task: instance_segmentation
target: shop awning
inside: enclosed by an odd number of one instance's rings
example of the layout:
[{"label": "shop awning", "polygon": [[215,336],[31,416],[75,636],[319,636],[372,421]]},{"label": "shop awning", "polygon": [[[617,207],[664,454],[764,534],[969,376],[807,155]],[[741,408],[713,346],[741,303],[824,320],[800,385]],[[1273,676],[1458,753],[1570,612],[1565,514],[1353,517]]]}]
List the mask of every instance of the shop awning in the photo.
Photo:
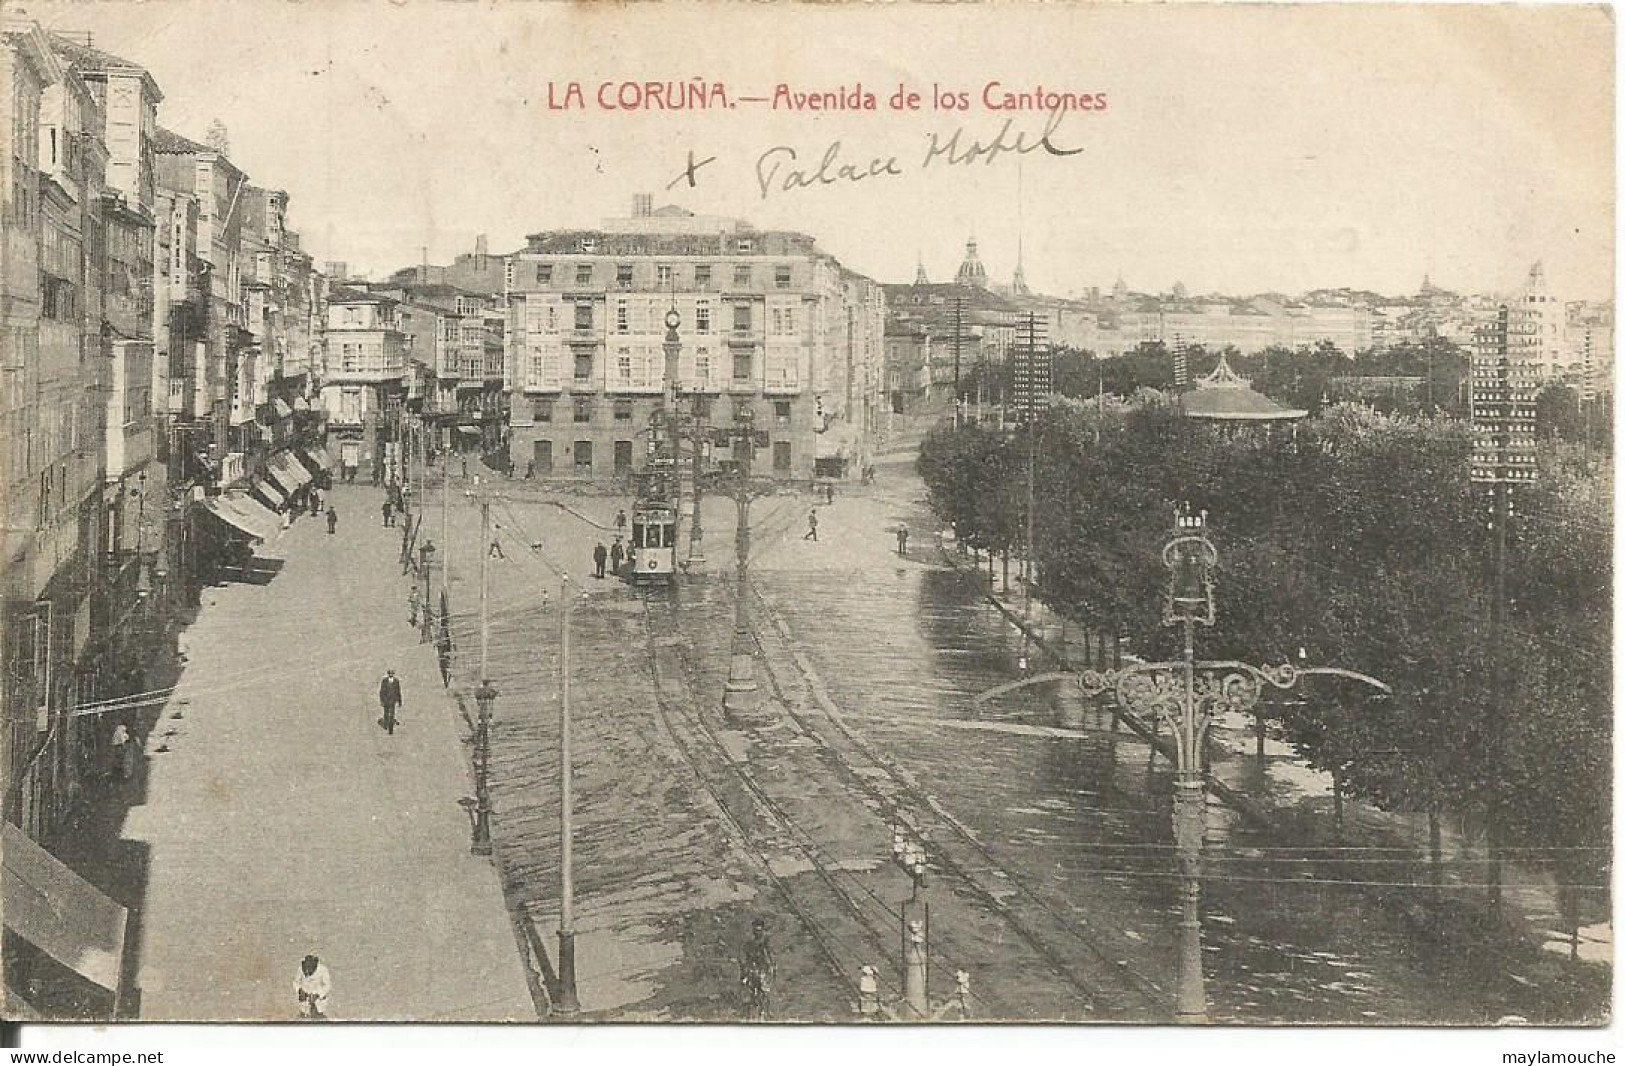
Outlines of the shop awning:
[{"label": "shop awning", "polygon": [[210,497],[202,501],[203,508],[254,539],[263,541],[273,538],[281,529],[280,519],[270,510],[245,495],[238,495]]},{"label": "shop awning", "polygon": [[253,480],[251,484],[252,490],[256,492],[275,510],[280,510],[286,506],[288,494],[278,485],[269,479],[261,477]]},{"label": "shop awning", "polygon": [[91,885],[10,823],[0,828],[0,850],[3,854],[3,876],[0,880],[0,898],[6,928],[79,975],[119,995],[128,911]]},{"label": "shop awning", "polygon": [[292,409],[286,402],[279,398],[273,398],[272,403],[278,418],[286,418],[292,415]]},{"label": "shop awning", "polygon": [[317,471],[329,471],[333,465],[332,457],[322,445],[314,445],[300,450],[309,467]]},{"label": "shop awning", "polygon": [[479,437],[481,433],[480,429],[473,426],[463,425],[459,425],[455,427],[460,433],[473,437]]},{"label": "shop awning", "polygon": [[272,456],[267,464],[267,471],[283,490],[290,495],[312,480],[311,474],[286,450]]}]

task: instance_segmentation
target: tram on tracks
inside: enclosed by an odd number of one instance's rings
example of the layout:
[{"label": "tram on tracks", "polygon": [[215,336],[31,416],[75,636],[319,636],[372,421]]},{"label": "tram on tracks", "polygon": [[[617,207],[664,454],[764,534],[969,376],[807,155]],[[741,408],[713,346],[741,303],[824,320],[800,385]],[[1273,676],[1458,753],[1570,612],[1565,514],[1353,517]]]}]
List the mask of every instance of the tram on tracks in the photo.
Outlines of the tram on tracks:
[{"label": "tram on tracks", "polygon": [[677,541],[677,522],[675,509],[668,501],[645,500],[635,504],[631,514],[631,558],[632,576],[635,583],[653,584],[669,582],[675,569]]},{"label": "tram on tracks", "polygon": [[675,570],[677,543],[677,514],[674,501],[675,477],[670,460],[656,459],[644,477],[630,516],[631,541],[628,547],[632,581],[637,584],[662,584],[670,581]]}]

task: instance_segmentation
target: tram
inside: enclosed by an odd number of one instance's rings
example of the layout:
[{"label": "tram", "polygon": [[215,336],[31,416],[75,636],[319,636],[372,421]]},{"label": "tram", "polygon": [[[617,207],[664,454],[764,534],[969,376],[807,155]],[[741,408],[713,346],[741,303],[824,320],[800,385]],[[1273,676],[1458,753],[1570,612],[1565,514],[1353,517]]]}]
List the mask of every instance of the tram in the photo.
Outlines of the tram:
[{"label": "tram", "polygon": [[674,570],[677,544],[677,523],[675,510],[668,502],[660,500],[642,500],[635,503],[631,516],[630,564],[633,582],[650,584],[670,582]]}]

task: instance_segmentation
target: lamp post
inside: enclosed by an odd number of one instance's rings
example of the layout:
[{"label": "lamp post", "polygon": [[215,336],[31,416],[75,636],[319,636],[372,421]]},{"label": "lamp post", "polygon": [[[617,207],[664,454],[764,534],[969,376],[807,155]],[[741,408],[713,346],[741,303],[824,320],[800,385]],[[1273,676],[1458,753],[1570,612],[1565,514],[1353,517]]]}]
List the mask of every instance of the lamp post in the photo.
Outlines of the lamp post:
[{"label": "lamp post", "polygon": [[436,551],[433,540],[427,540],[419,549],[419,568],[424,591],[423,610],[421,625],[421,642],[426,642],[431,638],[434,613],[431,597],[429,593],[432,586],[431,577],[431,569]]},{"label": "lamp post", "polygon": [[758,696],[748,617],[748,561],[750,546],[749,508],[753,497],[773,491],[773,486],[753,486],[749,477],[755,447],[765,446],[766,432],[754,429],[754,416],[747,406],[735,406],[735,426],[721,432],[733,446],[739,462],[739,474],[724,485],[723,491],[735,500],[737,511],[736,542],[736,595],[729,675],[725,685],[724,713],[735,714],[755,709]]},{"label": "lamp post", "polygon": [[896,823],[893,827],[891,849],[893,861],[909,875],[912,886],[911,896],[900,907],[901,951],[904,979],[904,1003],[919,1018],[930,1018],[928,991],[929,944],[929,904],[920,896],[927,882],[927,856],[924,838],[910,839],[904,824]]},{"label": "lamp post", "polygon": [[1161,555],[1171,575],[1163,607],[1162,624],[1183,627],[1183,656],[1176,661],[1137,664],[1106,671],[1084,670],[1076,678],[1086,695],[1098,695],[1111,688],[1120,705],[1168,724],[1175,741],[1176,763],[1174,834],[1181,887],[1180,941],[1176,1021],[1201,1024],[1207,1020],[1201,949],[1200,904],[1203,848],[1206,820],[1204,749],[1208,728],[1215,715],[1227,711],[1251,712],[1257,707],[1266,685],[1289,690],[1305,675],[1334,675],[1356,680],[1387,694],[1389,687],[1373,677],[1336,667],[1259,666],[1237,661],[1196,660],[1194,652],[1194,630],[1197,625],[1212,626],[1215,620],[1214,573],[1219,554],[1206,534],[1206,512],[1176,511],[1174,530]]},{"label": "lamp post", "polygon": [[474,693],[478,708],[478,719],[475,756],[476,784],[476,803],[471,848],[471,853],[478,855],[492,855],[490,828],[491,805],[489,787],[490,733],[494,702],[499,693],[488,679],[483,679]]}]

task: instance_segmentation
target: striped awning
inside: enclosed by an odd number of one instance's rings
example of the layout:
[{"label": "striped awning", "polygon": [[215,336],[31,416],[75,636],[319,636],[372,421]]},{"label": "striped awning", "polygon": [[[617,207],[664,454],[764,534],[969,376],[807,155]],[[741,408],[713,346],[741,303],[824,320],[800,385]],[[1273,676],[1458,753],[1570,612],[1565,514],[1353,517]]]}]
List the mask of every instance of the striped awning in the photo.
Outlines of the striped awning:
[{"label": "striped awning", "polygon": [[290,495],[312,480],[312,476],[296,458],[288,451],[281,451],[272,456],[267,463],[267,471],[283,490],[286,494]]},{"label": "striped awning", "polygon": [[313,470],[324,471],[330,470],[334,464],[331,456],[323,445],[313,445],[299,450]]},{"label": "striped awning", "polygon": [[205,498],[200,504],[206,511],[254,539],[262,541],[274,538],[280,530],[281,522],[274,512],[245,494],[233,494]]},{"label": "striped awning", "polygon": [[251,490],[256,493],[274,510],[280,511],[286,506],[289,494],[273,481],[264,477],[254,479],[251,483]]}]

